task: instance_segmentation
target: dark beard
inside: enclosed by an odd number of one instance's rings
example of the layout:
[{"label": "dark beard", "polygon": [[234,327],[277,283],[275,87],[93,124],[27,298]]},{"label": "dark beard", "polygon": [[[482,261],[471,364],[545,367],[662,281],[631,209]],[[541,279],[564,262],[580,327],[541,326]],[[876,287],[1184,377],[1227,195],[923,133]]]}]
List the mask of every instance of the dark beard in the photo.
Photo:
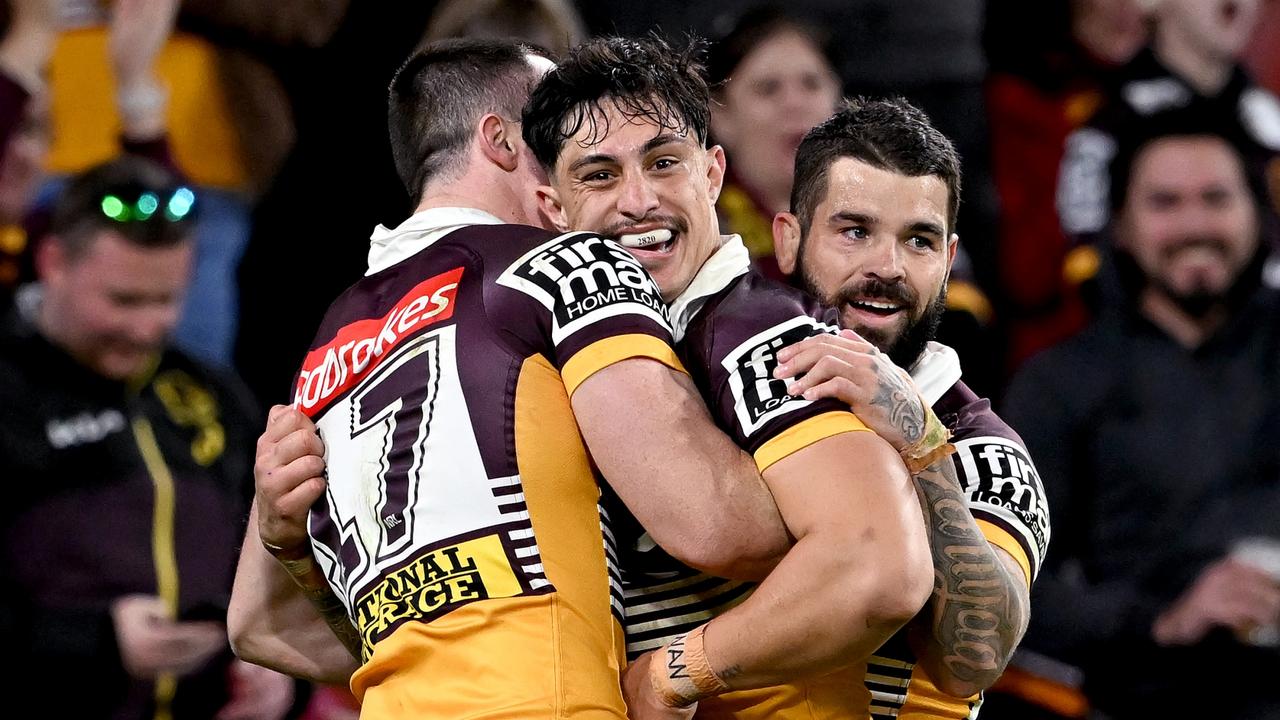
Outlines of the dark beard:
[{"label": "dark beard", "polygon": [[[894,338],[878,332],[867,333],[863,337],[882,352],[886,353],[895,364],[908,370],[917,360],[927,344],[934,339],[946,309],[947,288],[945,281],[938,296],[929,304],[921,317],[914,321],[909,320],[904,330]],[[852,296],[851,292],[843,288],[832,298],[823,294],[802,267],[795,277],[799,279],[801,288],[825,305],[838,309],[846,302],[846,296]],[[914,294],[903,283],[892,286],[877,286],[882,289],[874,294],[904,301],[914,301]]]},{"label": "dark beard", "polygon": [[1197,288],[1188,292],[1179,292],[1168,286],[1155,277],[1149,280],[1183,312],[1195,319],[1203,319],[1217,309],[1226,305],[1228,301],[1228,293],[1211,291],[1205,288]]},{"label": "dark beard", "polygon": [[886,348],[877,343],[877,347],[888,355],[893,362],[900,367],[909,370],[918,359],[928,343],[934,339],[946,309],[946,285],[944,284],[939,294],[929,305],[919,320],[909,324],[905,331],[891,344]]}]

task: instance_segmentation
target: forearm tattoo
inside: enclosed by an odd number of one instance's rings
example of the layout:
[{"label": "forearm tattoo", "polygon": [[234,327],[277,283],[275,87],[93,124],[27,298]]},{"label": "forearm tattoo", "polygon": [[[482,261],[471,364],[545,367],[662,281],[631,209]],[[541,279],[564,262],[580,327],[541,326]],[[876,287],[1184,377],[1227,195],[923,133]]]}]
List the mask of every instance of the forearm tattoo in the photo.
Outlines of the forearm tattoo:
[{"label": "forearm tattoo", "polygon": [[914,389],[903,375],[892,368],[888,370],[878,366],[876,370],[878,381],[875,395],[871,401],[872,406],[882,408],[888,416],[893,427],[899,431],[908,445],[917,442],[923,434],[925,425],[925,417],[923,405]]},{"label": "forearm tattoo", "polygon": [[276,557],[280,562],[348,651],[356,660],[362,660],[362,640],[350,620],[345,606],[332,590],[310,553],[302,557]]},{"label": "forearm tattoo", "polygon": [[986,685],[1003,669],[1026,624],[1027,590],[1023,577],[1013,575],[985,538],[969,511],[951,458],[943,458],[915,476],[924,500],[924,510],[935,571],[934,589],[930,604],[932,614],[930,641],[938,663],[960,681]]}]

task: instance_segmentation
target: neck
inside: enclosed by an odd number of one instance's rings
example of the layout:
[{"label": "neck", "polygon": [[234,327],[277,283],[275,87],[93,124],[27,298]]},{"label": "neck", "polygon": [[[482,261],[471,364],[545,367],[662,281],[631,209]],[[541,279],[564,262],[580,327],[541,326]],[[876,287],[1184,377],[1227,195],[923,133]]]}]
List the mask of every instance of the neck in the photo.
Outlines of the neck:
[{"label": "neck", "polygon": [[1219,306],[1202,316],[1193,316],[1181,309],[1167,294],[1149,286],[1143,291],[1140,301],[1140,313],[1186,349],[1196,349],[1213,333],[1223,326],[1227,318],[1227,311],[1225,307]]},{"label": "neck", "polygon": [[1154,51],[1159,60],[1202,95],[1209,96],[1216,95],[1226,84],[1230,77],[1234,62],[1232,58],[1219,56],[1202,48],[1189,34],[1170,22],[1163,22],[1157,26]]},{"label": "neck", "polygon": [[466,207],[490,213],[506,223],[537,225],[537,219],[528,217],[521,200],[510,186],[510,177],[482,177],[483,172],[471,171],[458,178],[448,181],[428,184],[414,212],[441,207]]}]

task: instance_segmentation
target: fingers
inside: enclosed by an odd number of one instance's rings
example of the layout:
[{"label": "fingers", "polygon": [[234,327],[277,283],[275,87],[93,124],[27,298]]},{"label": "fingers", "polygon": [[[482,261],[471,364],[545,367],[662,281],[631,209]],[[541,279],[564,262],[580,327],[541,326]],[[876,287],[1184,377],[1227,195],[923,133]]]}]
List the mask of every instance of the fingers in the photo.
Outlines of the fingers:
[{"label": "fingers", "polygon": [[[261,488],[283,493],[305,479],[322,474],[324,466],[324,444],[312,430],[301,428],[274,442],[266,442],[260,439],[258,453],[255,463],[255,478]],[[307,469],[308,473],[299,476],[288,471],[292,467],[295,472]],[[299,459],[314,458],[306,463],[294,465]]]},{"label": "fingers", "polygon": [[802,350],[818,346],[828,348],[834,351],[841,350],[871,354],[878,353],[878,348],[850,330],[841,330],[839,334],[822,333],[817,335],[811,336],[779,350],[777,356],[780,363],[787,363]]},{"label": "fingers", "polygon": [[269,410],[268,422],[260,441],[275,442],[295,431],[304,428],[315,432],[315,425],[306,415],[292,406],[276,405]]},{"label": "fingers", "polygon": [[837,343],[817,342],[790,346],[793,352],[788,355],[789,359],[778,366],[773,373],[776,379],[785,379],[802,376],[810,372],[825,358],[832,358],[850,367],[872,370],[879,361],[870,345],[851,346],[848,341],[842,340]]}]

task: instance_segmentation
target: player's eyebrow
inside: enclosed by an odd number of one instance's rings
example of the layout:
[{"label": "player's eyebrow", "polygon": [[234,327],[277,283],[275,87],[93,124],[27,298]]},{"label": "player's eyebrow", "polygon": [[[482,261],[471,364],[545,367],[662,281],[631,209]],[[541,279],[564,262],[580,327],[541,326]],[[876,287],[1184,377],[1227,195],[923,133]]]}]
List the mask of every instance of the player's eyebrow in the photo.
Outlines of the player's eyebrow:
[{"label": "player's eyebrow", "polygon": [[873,215],[865,213],[850,211],[839,211],[832,214],[829,218],[829,224],[852,223],[866,225],[874,225],[878,223],[878,218]]},{"label": "player's eyebrow", "polygon": [[654,137],[645,143],[641,149],[641,154],[646,154],[661,146],[673,143],[681,143],[685,140],[683,136],[670,133],[665,133]]},{"label": "player's eyebrow", "polygon": [[567,171],[573,172],[587,165],[596,164],[613,163],[617,162],[616,157],[612,155],[601,153],[586,155],[570,164]]},{"label": "player's eyebrow", "polygon": [[936,223],[925,221],[918,221],[911,224],[908,229],[913,233],[926,234],[931,234],[940,237],[945,237],[945,232],[941,226]]}]

